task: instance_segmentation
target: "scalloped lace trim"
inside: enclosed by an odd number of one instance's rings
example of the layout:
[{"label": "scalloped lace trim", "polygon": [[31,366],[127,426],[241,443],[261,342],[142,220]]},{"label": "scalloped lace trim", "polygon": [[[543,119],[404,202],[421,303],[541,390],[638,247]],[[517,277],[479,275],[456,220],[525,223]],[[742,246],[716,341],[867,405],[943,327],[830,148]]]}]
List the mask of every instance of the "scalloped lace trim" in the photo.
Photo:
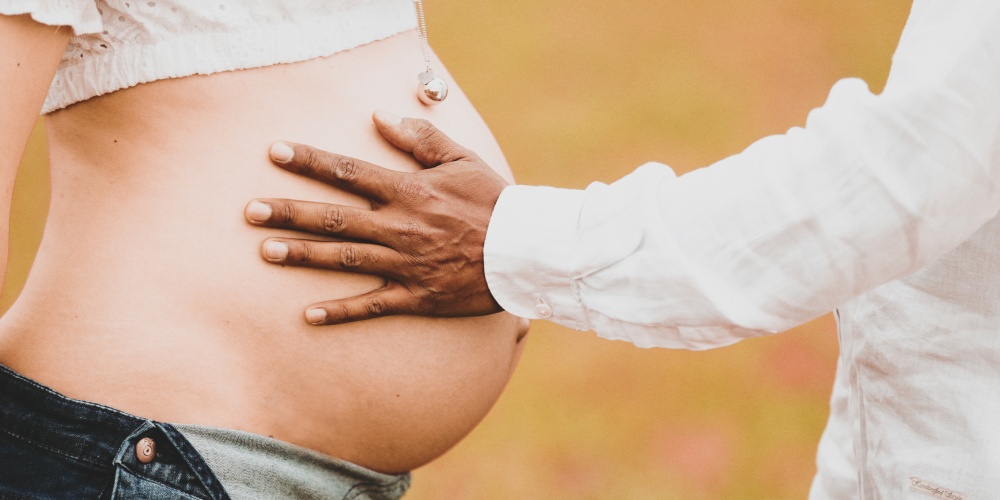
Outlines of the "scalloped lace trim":
[{"label": "scalloped lace trim", "polygon": [[55,26],[70,26],[76,35],[99,33],[103,30],[103,23],[96,4],[92,1],[68,0],[0,0],[0,14],[7,15],[21,15],[28,14],[36,21],[43,24]]},{"label": "scalloped lace trim", "polygon": [[238,0],[215,0],[206,3],[184,4],[170,0],[0,0],[0,14],[29,14],[46,24],[71,26],[79,36],[72,38],[53,79],[41,113],[46,114],[87,99],[152,81],[297,62],[327,56],[416,28],[416,16],[410,0],[332,0],[312,6],[242,2]]}]

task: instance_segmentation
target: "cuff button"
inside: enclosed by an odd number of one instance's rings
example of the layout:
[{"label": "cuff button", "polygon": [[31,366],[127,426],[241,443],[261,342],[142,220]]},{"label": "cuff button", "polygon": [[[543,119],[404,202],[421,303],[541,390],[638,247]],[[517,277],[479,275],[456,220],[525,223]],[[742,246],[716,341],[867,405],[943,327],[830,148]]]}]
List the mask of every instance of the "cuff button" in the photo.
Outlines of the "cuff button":
[{"label": "cuff button", "polygon": [[551,317],[553,313],[552,307],[540,300],[538,304],[535,307],[535,312],[540,318],[547,319]]}]

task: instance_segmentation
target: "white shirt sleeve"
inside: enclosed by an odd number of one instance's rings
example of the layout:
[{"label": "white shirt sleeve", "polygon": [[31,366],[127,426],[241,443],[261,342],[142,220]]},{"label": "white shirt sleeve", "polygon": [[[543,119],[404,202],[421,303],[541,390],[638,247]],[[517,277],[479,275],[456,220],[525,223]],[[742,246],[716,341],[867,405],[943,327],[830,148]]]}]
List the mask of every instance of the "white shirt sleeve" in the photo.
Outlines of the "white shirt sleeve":
[{"label": "white shirt sleeve", "polygon": [[1000,211],[1000,3],[994,0],[916,0],[896,53],[885,91],[876,97],[860,79],[838,81],[824,105],[810,113],[805,127],[758,141],[742,153],[677,178],[669,167],[651,163],[610,185],[595,183],[583,191],[529,186],[508,186],[498,200],[487,235],[485,258],[487,280],[494,297],[506,310],[523,317],[548,319],[578,330],[594,329],[601,337],[626,340],[638,345],[701,349],[731,344],[743,338],[783,330],[827,312],[854,296],[917,270],[961,243]]}]

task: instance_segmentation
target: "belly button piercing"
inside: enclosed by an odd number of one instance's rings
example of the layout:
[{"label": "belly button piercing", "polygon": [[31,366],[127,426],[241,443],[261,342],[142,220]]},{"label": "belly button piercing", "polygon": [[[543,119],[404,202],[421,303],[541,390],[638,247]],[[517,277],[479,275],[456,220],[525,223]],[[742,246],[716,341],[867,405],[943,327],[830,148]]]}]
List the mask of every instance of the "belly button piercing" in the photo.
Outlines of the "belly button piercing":
[{"label": "belly button piercing", "polygon": [[430,66],[429,47],[428,39],[422,0],[413,0],[416,10],[418,21],[418,31],[421,43],[421,47],[426,66],[426,71],[419,74],[418,77],[419,82],[417,94],[420,101],[426,105],[431,106],[439,104],[446,99],[448,92],[448,86],[446,82],[435,74]]}]

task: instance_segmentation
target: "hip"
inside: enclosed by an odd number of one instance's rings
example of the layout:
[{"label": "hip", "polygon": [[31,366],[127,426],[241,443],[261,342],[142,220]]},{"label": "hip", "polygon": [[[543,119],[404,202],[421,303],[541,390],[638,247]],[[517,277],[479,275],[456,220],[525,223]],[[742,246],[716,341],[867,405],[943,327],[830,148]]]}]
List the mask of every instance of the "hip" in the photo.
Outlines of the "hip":
[{"label": "hip", "polygon": [[348,463],[327,458],[297,447],[259,436],[222,429],[174,425],[145,419],[103,406],[71,399],[0,366],[0,430],[0,458],[6,466],[0,472],[0,496],[20,498],[186,498],[215,499],[296,496],[304,498],[345,498],[362,490],[371,498],[398,499],[409,485],[409,475],[388,476]]}]

